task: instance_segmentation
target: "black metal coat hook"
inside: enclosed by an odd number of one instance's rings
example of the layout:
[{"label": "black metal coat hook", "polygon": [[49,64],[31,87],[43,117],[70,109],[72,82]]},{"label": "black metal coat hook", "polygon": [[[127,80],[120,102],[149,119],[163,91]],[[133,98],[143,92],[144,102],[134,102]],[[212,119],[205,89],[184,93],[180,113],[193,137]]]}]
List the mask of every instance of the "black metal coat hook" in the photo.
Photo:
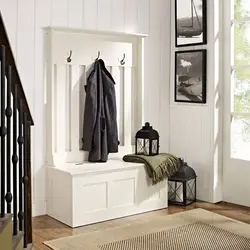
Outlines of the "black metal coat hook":
[{"label": "black metal coat hook", "polygon": [[98,55],[96,59],[94,60],[97,61],[100,57],[100,51],[98,51]]},{"label": "black metal coat hook", "polygon": [[125,57],[126,57],[125,53],[123,54],[123,58],[124,59],[120,60],[120,64],[123,65],[125,64]]},{"label": "black metal coat hook", "polygon": [[70,54],[67,59],[67,62],[69,63],[73,60],[71,58],[72,54],[72,50],[70,50]]}]

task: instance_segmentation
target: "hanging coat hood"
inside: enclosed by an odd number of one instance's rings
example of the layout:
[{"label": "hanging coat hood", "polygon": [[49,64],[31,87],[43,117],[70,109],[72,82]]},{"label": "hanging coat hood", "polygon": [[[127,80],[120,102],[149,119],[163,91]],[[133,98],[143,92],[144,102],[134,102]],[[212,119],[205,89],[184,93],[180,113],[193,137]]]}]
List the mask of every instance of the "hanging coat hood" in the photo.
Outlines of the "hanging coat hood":
[{"label": "hanging coat hood", "polygon": [[106,162],[108,158],[108,154],[118,152],[118,143],[117,120],[117,110],[116,105],[115,82],[112,76],[106,68],[103,60],[99,59],[94,63],[93,68],[87,79],[87,84],[85,87],[86,94],[84,114],[83,131],[83,151],[89,151],[89,156],[88,160],[91,162]]}]

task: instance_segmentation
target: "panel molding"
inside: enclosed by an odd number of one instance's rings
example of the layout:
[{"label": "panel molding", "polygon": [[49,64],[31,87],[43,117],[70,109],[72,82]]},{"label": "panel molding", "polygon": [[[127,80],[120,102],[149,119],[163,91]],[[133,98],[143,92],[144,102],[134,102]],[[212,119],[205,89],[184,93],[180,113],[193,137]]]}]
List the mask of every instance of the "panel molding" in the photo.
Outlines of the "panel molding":
[{"label": "panel molding", "polygon": [[[148,179],[145,168],[141,164],[125,163],[120,160],[114,160],[109,164],[95,164],[87,163],[79,167],[72,164],[64,169],[47,167],[48,184],[47,189],[48,196],[47,205],[47,211],[48,215],[72,227],[76,227],[118,218],[154,210],[166,208],[168,205],[168,182],[166,180],[156,185],[152,185],[152,181]],[[61,205],[65,200],[70,207]],[[60,183],[64,183],[63,187]]]}]

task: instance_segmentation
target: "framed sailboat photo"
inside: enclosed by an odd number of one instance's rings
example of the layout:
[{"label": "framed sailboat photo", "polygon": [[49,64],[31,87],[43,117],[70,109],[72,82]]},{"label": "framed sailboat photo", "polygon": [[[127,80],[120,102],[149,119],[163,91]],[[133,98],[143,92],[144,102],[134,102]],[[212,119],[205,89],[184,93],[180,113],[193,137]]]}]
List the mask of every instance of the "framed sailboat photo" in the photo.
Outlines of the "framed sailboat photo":
[{"label": "framed sailboat photo", "polygon": [[198,45],[202,45],[207,43],[207,0],[175,0],[175,43],[176,47],[191,46]]}]

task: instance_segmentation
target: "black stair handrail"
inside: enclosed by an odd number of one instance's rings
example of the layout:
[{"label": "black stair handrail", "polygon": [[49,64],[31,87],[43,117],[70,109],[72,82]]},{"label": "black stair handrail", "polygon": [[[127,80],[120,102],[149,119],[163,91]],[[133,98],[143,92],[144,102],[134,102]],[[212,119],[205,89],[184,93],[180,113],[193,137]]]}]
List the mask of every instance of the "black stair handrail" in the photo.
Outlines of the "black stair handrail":
[{"label": "black stair handrail", "polygon": [[1,191],[0,194],[0,217],[5,218],[7,214],[13,214],[13,236],[18,235],[18,232],[24,232],[23,240],[24,248],[27,248],[28,244],[32,244],[32,208],[31,203],[32,199],[31,180],[31,127],[34,123],[19,75],[2,16],[0,11],[0,88],[1,92],[0,101],[0,139],[1,147],[0,178]]},{"label": "black stair handrail", "polygon": [[[14,56],[13,55],[10,43],[8,37],[1,12],[0,13],[0,44],[5,46],[5,59],[6,65],[12,65],[12,94],[15,90],[15,85],[17,85],[18,99],[22,99],[24,110],[27,115],[27,119],[29,120],[30,124],[30,125],[34,125],[33,119],[30,110],[25,93],[22,84],[17,68]],[[7,73],[7,68],[6,71]]]}]

